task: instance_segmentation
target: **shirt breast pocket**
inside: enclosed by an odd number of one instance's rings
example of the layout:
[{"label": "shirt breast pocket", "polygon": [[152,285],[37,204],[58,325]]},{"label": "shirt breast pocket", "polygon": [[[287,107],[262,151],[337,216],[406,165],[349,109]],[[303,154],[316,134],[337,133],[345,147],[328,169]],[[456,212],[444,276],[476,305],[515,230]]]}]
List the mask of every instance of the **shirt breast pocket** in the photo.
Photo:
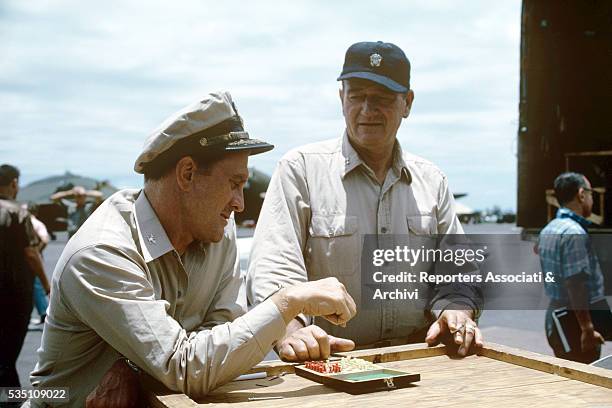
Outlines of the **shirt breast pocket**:
[{"label": "shirt breast pocket", "polygon": [[407,216],[407,224],[409,232],[412,235],[424,236],[429,235],[433,235],[437,234],[437,221],[434,215],[414,215],[412,216]]},{"label": "shirt breast pocket", "polygon": [[313,215],[309,229],[309,234],[305,256],[306,267],[310,276],[324,277],[353,275],[359,270],[361,253],[361,236],[358,232],[358,220],[356,216],[340,215]]},{"label": "shirt breast pocket", "polygon": [[[432,215],[416,215],[412,216],[407,216],[407,224],[409,232],[408,237],[408,242],[411,249],[416,250],[424,250],[422,251],[432,250],[437,248],[437,219]],[[421,271],[429,271],[433,264],[429,261],[429,257],[424,257],[411,268],[412,272]]]}]

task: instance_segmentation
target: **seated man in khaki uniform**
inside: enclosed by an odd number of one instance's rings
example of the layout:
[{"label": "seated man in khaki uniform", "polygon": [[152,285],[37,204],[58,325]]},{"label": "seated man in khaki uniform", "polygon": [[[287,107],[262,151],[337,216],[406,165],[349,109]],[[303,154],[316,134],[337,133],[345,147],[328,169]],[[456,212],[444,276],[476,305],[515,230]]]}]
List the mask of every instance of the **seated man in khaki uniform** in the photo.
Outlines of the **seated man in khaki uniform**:
[{"label": "seated man in khaki uniform", "polygon": [[[360,265],[364,234],[378,235],[380,241],[391,234],[418,235],[441,234],[462,234],[463,230],[455,214],[453,199],[446,176],[431,162],[402,150],[396,135],[402,120],[408,117],[414,98],[410,85],[410,63],[402,50],[394,44],[379,42],[359,42],[347,49],[343,70],[338,80],[343,81],[339,92],[346,128],[342,137],[301,147],[286,154],[280,161],[269,185],[254,237],[247,278],[248,298],[254,304],[258,304],[270,294],[279,282],[287,284],[334,276],[345,284],[352,296],[360,303],[361,281]],[[323,321],[309,326],[309,316],[300,316],[288,326],[287,336],[278,346],[279,355],[286,360],[302,360],[328,356],[330,352],[354,348],[353,340],[361,348],[424,341],[434,344],[447,334],[456,343],[458,355],[466,355],[472,343],[482,345],[482,337],[474,321],[480,307],[479,289],[466,287],[459,294],[451,285],[434,287],[421,287],[421,293],[429,295],[430,310],[417,309],[411,303],[386,301],[376,308],[363,311],[345,327],[334,327]]]},{"label": "seated man in khaki uniform", "polygon": [[[233,212],[244,210],[243,187],[248,178],[247,156],[273,149],[272,145],[249,138],[228,92],[211,94],[181,110],[166,121],[149,137],[135,164],[135,171],[145,175],[144,190],[121,190],[104,202],[69,241],[55,269],[52,284],[53,290],[36,367],[30,377],[36,387],[70,387],[70,406],[117,406],[130,406],[136,403],[137,375],[132,369],[144,371],[171,389],[198,397],[231,380],[259,362],[285,334],[286,325],[299,313],[324,315],[336,324],[345,324],[355,313],[355,304],[342,285],[334,278],[279,289],[258,306],[247,312],[244,281],[240,273]],[[35,407],[41,401],[29,401]]]}]

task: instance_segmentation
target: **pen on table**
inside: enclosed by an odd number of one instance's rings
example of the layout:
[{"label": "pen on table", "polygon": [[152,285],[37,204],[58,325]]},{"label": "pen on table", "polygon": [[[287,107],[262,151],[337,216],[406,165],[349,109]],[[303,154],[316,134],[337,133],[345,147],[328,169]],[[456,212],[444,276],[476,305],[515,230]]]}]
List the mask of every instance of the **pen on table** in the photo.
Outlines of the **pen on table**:
[{"label": "pen on table", "polygon": [[264,396],[262,397],[250,397],[249,396],[248,401],[254,401],[269,400],[282,399],[285,397],[279,396]]},{"label": "pen on table", "polygon": [[234,379],[233,381],[240,381],[257,379],[261,379],[266,378],[266,372],[257,372],[259,373],[244,374]]}]

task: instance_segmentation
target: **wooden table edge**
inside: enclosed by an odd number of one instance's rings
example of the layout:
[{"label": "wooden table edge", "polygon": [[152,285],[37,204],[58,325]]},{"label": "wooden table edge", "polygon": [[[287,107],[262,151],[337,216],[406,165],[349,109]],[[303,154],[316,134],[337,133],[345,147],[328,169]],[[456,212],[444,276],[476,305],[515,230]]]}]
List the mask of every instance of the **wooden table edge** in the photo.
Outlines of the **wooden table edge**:
[{"label": "wooden table edge", "polygon": [[[481,356],[562,377],[607,388],[612,390],[612,370],[592,366],[494,343],[487,343],[476,353]],[[341,353],[337,353],[338,356],[350,356],[362,358],[377,363],[381,363],[446,355],[446,347],[442,345],[429,347],[424,343],[411,344],[373,349],[367,349]],[[200,405],[184,394],[172,392],[149,376],[143,380],[143,387],[148,404],[152,407],[166,408],[170,407],[175,408],[198,407]],[[262,362],[250,369],[247,373],[265,372],[267,376],[278,375],[282,373],[294,373],[295,363],[290,363],[279,360],[271,360]]]},{"label": "wooden table edge", "polygon": [[612,370],[602,368],[545,355],[533,352],[526,351],[494,343],[486,343],[484,347],[477,354],[490,358],[552,374],[571,379],[607,388],[612,390]]}]

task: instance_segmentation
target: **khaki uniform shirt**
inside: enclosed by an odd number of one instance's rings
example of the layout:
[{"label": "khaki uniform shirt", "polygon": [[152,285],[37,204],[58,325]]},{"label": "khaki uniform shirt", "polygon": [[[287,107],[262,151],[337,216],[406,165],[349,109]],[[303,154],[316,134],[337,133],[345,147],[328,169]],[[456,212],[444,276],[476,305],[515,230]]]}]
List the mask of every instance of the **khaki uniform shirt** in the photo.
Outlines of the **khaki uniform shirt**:
[{"label": "khaki uniform shirt", "polygon": [[49,311],[44,328],[38,363],[31,375],[32,384],[41,387],[70,387],[70,406],[84,406],[85,399],[120,355],[127,357],[143,370],[170,388],[197,397],[231,380],[263,359],[274,343],[285,335],[285,323],[276,306],[269,300],[246,313],[244,283],[238,264],[234,223],[230,221],[221,242],[211,244],[193,243],[181,257],[171,243],[144,193],[136,190],[122,190],[106,200],[83,225],[68,243],[54,271]]},{"label": "khaki uniform shirt", "polygon": [[[364,234],[377,234],[380,238],[392,234],[462,234],[463,230],[455,214],[454,203],[445,175],[432,163],[416,156],[403,152],[396,142],[393,163],[382,185],[378,183],[374,173],[362,160],[349,142],[345,132],[343,138],[307,145],[290,152],[281,159],[269,185],[254,236],[247,277],[247,295],[253,304],[259,303],[281,284],[286,286],[294,283],[334,276],[344,284],[358,305],[358,313],[344,328],[333,325],[323,319],[317,319],[317,323],[330,334],[353,339],[358,344],[367,344],[386,339],[404,338],[426,326],[431,316],[422,309],[417,310],[411,302],[384,301],[376,310],[364,310],[360,308],[361,285],[361,251]],[[428,286],[420,289],[421,295],[437,301],[431,307],[441,311],[449,302],[445,297],[449,289],[430,292]],[[476,309],[468,298],[464,302]]]}]

